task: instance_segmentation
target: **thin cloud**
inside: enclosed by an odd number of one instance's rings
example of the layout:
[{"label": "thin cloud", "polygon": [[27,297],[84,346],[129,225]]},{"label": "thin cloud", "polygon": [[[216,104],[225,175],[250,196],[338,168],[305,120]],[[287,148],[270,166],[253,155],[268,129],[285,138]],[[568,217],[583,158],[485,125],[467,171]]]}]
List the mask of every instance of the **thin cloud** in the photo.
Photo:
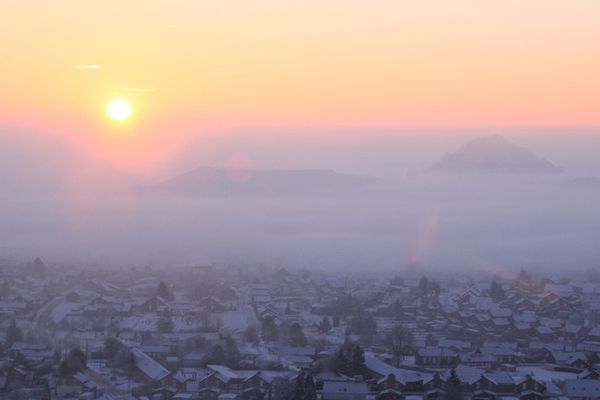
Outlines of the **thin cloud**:
[{"label": "thin cloud", "polygon": [[83,64],[81,65],[77,65],[75,68],[79,70],[94,70],[101,69],[102,67],[102,65],[98,64]]},{"label": "thin cloud", "polygon": [[119,91],[136,92],[147,93],[154,92],[158,91],[158,88],[148,87],[150,88],[140,87],[113,87],[113,89]]}]

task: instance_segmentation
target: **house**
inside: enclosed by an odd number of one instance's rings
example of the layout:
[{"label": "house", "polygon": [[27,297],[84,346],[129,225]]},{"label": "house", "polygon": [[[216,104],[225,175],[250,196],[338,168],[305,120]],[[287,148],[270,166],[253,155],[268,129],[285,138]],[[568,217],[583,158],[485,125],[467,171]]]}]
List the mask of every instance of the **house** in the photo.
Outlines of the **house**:
[{"label": "house", "polygon": [[554,333],[552,329],[546,326],[539,326],[535,328],[535,334],[542,340],[552,340],[554,336]]},{"label": "house", "polygon": [[565,325],[564,332],[565,336],[572,339],[577,339],[582,335],[584,331],[584,327],[582,325],[578,324],[572,324],[568,323]]},{"label": "house", "polygon": [[181,359],[181,363],[183,367],[198,367],[202,365],[207,353],[202,351],[193,351],[185,354]]},{"label": "house", "polygon": [[204,378],[212,373],[212,371],[208,369],[204,368],[182,368],[173,375],[173,379],[177,389],[180,391],[191,392],[197,392],[199,389],[199,382]]},{"label": "house", "polygon": [[52,391],[58,398],[71,397],[77,397],[86,392],[97,393],[99,388],[97,384],[88,377],[85,373],[78,372],[74,374],[66,377],[59,378],[55,383],[54,390]]},{"label": "house", "polygon": [[424,398],[431,399],[435,399],[444,398],[446,394],[446,380],[442,379],[440,375],[436,373],[429,379],[423,382]]},{"label": "house", "polygon": [[398,383],[399,387],[405,390],[416,391],[421,391],[423,379],[423,375],[420,373],[415,371],[400,369],[393,366],[377,358],[371,353],[365,353],[365,366],[370,376],[373,376],[382,379],[389,379],[390,375],[394,377],[393,379]]},{"label": "house", "polygon": [[166,300],[159,296],[155,296],[148,299],[134,309],[137,311],[140,312],[161,312],[167,309],[167,304]]},{"label": "house", "polygon": [[515,388],[516,392],[521,400],[542,400],[546,391],[546,384],[539,380],[535,377],[531,375],[527,375],[520,379],[515,382]]},{"label": "house", "polygon": [[237,299],[238,298],[238,294],[236,290],[232,287],[227,285],[220,285],[220,286],[214,289],[213,292],[217,297],[223,301],[233,301]]},{"label": "house", "polygon": [[368,388],[367,383],[363,382],[347,381],[330,381],[328,380],[323,382],[323,387],[320,391],[320,398],[323,400],[367,400]]},{"label": "house", "polygon": [[0,315],[7,318],[10,317],[24,314],[31,310],[29,303],[24,301],[19,301],[14,299],[7,301],[0,301]]},{"label": "house", "polygon": [[198,391],[203,399],[217,399],[221,394],[228,393],[232,393],[247,398],[263,398],[271,389],[275,380],[291,381],[295,376],[288,371],[250,370],[233,370],[226,366],[222,365],[214,365],[212,364],[207,366],[210,373],[199,380]]},{"label": "house", "polygon": [[167,357],[172,354],[172,350],[171,350],[170,346],[162,345],[141,345],[137,347],[137,348],[149,356],[156,360],[160,362],[164,361]]},{"label": "house", "polygon": [[577,368],[583,369],[588,365],[587,358],[582,352],[567,352],[560,350],[556,350],[552,348],[547,347],[540,349],[532,356],[532,360],[539,361]]},{"label": "house", "polygon": [[20,366],[12,366],[1,371],[0,372],[0,392],[4,392],[18,389],[23,388],[29,386],[31,380],[29,375],[24,367]]},{"label": "house", "polygon": [[162,386],[164,387],[159,387],[152,390],[152,399],[158,398],[161,399],[170,399],[176,394],[176,390],[170,387],[166,387]]},{"label": "house", "polygon": [[456,352],[450,349],[446,349],[435,347],[427,347],[418,349],[416,357],[416,363],[419,365],[452,366],[456,365],[460,362],[460,358]]},{"label": "house", "polygon": [[283,319],[277,310],[273,307],[269,305],[268,306],[259,308],[258,312],[261,320],[263,320],[266,318],[271,317],[277,322],[283,321]]},{"label": "house", "polygon": [[10,349],[10,353],[11,357],[16,358],[19,354],[26,360],[32,362],[39,362],[48,359],[52,358],[53,354],[52,349],[48,345],[36,343],[17,342],[12,345]]},{"label": "house", "polygon": [[397,380],[394,374],[389,374],[389,375],[378,380],[375,388],[377,392],[377,400],[402,400],[402,391],[404,387],[402,383]]},{"label": "house", "polygon": [[470,388],[474,398],[489,398],[489,394],[498,395],[500,394],[505,395],[510,395],[514,393],[515,387],[515,382],[509,374],[501,372],[496,372],[492,373],[486,373],[481,376],[480,379],[473,383]]},{"label": "house", "polygon": [[260,284],[254,284],[251,288],[251,299],[253,303],[258,304],[268,304],[271,300],[271,293],[270,289],[268,285]]},{"label": "house", "polygon": [[280,346],[280,347],[273,349],[280,357],[284,358],[289,361],[294,360],[299,360],[297,361],[312,363],[315,357],[316,352],[316,348],[311,346]]},{"label": "house", "polygon": [[600,398],[600,380],[586,379],[569,379],[564,382],[564,393],[569,399],[574,400],[581,400],[596,399]]},{"label": "house", "polygon": [[461,355],[461,364],[469,366],[480,367],[485,369],[489,369],[498,364],[496,356],[490,353],[486,352],[475,352]]},{"label": "house", "polygon": [[209,296],[199,301],[199,305],[203,307],[208,311],[214,313],[218,313],[226,311],[231,308],[222,303],[222,301],[217,298],[213,296]]},{"label": "house", "polygon": [[492,355],[496,360],[497,364],[508,363],[516,363],[521,355],[522,354],[508,347],[504,347],[486,348],[485,347],[481,349],[481,352],[485,354]]},{"label": "house", "polygon": [[600,341],[600,326],[594,326],[587,334],[587,338],[591,340],[598,341]]},{"label": "house", "polygon": [[139,372],[141,372],[143,378],[149,383],[154,386],[163,386],[166,380],[171,374],[171,372],[138,348],[133,348],[131,349],[135,365]]}]

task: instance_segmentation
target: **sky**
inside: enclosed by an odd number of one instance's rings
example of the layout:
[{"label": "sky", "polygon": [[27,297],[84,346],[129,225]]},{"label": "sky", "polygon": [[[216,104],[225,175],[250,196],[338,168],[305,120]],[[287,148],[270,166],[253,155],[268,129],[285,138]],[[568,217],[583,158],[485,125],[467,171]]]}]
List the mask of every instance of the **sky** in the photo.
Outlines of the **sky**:
[{"label": "sky", "polygon": [[[110,254],[119,248],[141,258],[151,252],[193,257],[214,250],[214,257],[256,254],[257,258],[286,256],[343,263],[350,260],[396,265],[410,259],[423,259],[438,232],[436,260],[463,262],[465,253],[488,262],[510,262],[513,266],[545,263],[583,265],[598,261],[598,232],[597,179],[569,182],[570,178],[599,176],[600,118],[600,3],[596,0],[262,0],[135,0],[0,0],[0,221],[0,252]],[[327,199],[206,199],[160,203],[139,189],[201,166],[248,168],[325,169],[380,177],[394,182],[393,195],[340,196]],[[499,134],[566,169],[562,176],[465,181],[428,176],[429,166],[470,139],[483,134]],[[132,107],[131,117],[118,121],[106,114],[118,98]]]},{"label": "sky", "polygon": [[[600,124],[600,80],[596,77],[600,67],[600,3],[593,0],[525,0],[481,1],[315,0],[213,1],[155,0],[149,1],[3,0],[0,5],[0,46],[3,57],[0,69],[0,125],[57,136],[95,157],[111,161],[118,169],[141,170],[167,163],[196,141],[236,131],[250,138],[266,135],[313,135],[334,136],[349,130],[366,136],[375,129],[403,132],[413,127],[435,130],[462,127],[531,127],[557,129],[596,127]],[[108,120],[105,111],[107,102],[118,97],[132,101],[133,117],[124,124]]]}]

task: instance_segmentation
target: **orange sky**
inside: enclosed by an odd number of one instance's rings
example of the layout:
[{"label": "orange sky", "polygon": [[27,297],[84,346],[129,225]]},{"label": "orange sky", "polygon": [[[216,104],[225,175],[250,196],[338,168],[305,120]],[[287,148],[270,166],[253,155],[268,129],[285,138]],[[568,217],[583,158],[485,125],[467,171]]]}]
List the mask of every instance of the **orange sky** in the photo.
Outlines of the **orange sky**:
[{"label": "orange sky", "polygon": [[[247,128],[320,126],[365,127],[496,125],[592,126],[600,125],[600,2],[593,0],[427,0],[411,1],[389,0],[221,0],[215,1],[151,0],[147,1],[97,0],[2,0],[0,7],[0,124],[20,124],[82,137],[111,151],[129,152],[130,147],[154,145],[158,149],[186,144],[183,138],[221,127]],[[132,99],[136,117],[122,128],[106,120],[104,109],[107,101],[117,95]],[[77,69],[90,63],[102,66],[96,69]],[[128,138],[115,146],[113,137]]]}]

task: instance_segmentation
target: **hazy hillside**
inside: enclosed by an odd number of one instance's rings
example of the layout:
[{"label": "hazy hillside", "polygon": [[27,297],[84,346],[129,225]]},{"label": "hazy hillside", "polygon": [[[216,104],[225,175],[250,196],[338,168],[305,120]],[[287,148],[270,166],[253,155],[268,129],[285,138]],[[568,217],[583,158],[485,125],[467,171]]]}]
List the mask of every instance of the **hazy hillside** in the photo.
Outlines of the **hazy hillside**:
[{"label": "hazy hillside", "polygon": [[147,193],[178,195],[244,195],[277,194],[321,194],[353,191],[371,187],[383,186],[385,182],[379,179],[367,176],[339,173],[328,170],[265,170],[235,169],[202,167],[162,182],[154,186],[147,188]]},{"label": "hazy hillside", "polygon": [[438,162],[434,165],[433,170],[450,172],[505,173],[554,173],[562,171],[562,169],[527,149],[516,145],[501,136],[494,135],[477,138],[467,143],[454,152],[447,154]]}]

